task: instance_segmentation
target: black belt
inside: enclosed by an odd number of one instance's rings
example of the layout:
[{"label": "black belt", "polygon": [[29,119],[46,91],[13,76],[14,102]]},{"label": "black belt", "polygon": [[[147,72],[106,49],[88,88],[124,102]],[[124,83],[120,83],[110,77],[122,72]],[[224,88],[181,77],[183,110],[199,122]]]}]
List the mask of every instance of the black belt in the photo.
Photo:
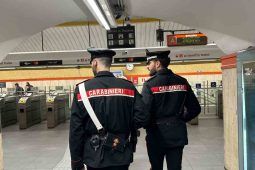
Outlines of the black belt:
[{"label": "black belt", "polygon": [[[114,134],[124,139],[128,139],[130,135],[129,133],[124,134],[126,133],[111,133]],[[104,136],[108,133],[106,132],[104,133],[101,134],[101,133],[88,134],[87,137],[90,138],[93,136],[98,135],[103,137]]]}]

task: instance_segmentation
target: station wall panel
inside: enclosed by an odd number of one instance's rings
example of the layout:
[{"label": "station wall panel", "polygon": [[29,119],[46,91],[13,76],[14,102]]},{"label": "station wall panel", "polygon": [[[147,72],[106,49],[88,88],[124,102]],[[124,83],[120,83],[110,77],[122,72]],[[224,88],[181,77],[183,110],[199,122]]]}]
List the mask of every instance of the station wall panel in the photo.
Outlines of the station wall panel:
[{"label": "station wall panel", "polygon": [[237,81],[236,68],[231,68],[233,69],[227,69],[223,70],[223,85],[224,83],[223,90],[223,106],[224,119],[223,117],[224,123],[224,152],[225,168],[228,170],[238,170],[238,127],[237,106]]},{"label": "station wall panel", "polygon": [[[17,81],[23,88],[28,80],[34,86],[42,87],[59,86],[66,86],[66,88],[72,87],[79,82],[94,77],[90,67],[85,68],[59,68],[37,69],[27,69],[5,70],[0,70],[0,82],[7,82],[7,87],[12,89]],[[201,83],[202,85],[206,85],[213,81],[219,82],[222,80],[221,63],[195,63],[193,64],[173,64],[168,67],[176,73],[188,79],[192,86],[195,86],[196,83]],[[146,66],[136,65],[132,71],[127,70],[125,66],[113,66],[111,71],[122,70],[124,75],[130,80],[137,80],[136,86],[137,85],[141,86],[145,80],[145,79],[149,78],[148,73]]]}]

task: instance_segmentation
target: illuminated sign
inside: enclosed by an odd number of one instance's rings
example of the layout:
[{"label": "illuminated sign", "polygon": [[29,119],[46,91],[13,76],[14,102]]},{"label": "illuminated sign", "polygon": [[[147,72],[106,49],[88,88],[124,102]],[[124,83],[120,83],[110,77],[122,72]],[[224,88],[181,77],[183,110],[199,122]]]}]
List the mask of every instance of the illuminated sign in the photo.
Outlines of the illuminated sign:
[{"label": "illuminated sign", "polygon": [[203,35],[205,34],[199,33],[197,34],[181,34],[171,35],[167,35],[167,46],[178,46],[195,45],[206,45],[207,43],[207,36]]}]

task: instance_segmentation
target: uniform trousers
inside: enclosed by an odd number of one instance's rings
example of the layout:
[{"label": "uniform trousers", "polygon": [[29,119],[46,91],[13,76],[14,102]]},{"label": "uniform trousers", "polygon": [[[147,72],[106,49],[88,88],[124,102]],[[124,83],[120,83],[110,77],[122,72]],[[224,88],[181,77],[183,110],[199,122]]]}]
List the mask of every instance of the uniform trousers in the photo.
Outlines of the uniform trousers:
[{"label": "uniform trousers", "polygon": [[88,167],[87,165],[87,170],[128,170],[129,166],[130,165],[125,165],[121,166],[114,166],[103,168],[96,168]]},{"label": "uniform trousers", "polygon": [[183,150],[184,146],[172,147],[166,147],[162,146],[161,142],[158,143],[157,140],[147,138],[147,150],[149,158],[151,165],[152,170],[163,170],[163,167],[164,157],[166,157],[167,167],[168,170],[181,170],[182,168],[182,160]]}]

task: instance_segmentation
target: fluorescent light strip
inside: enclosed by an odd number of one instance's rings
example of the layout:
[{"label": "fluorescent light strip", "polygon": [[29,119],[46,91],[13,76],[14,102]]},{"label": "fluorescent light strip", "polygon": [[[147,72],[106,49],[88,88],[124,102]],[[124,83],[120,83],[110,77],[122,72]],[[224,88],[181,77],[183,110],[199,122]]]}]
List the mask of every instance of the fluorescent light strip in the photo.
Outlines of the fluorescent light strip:
[{"label": "fluorescent light strip", "polygon": [[112,27],[116,28],[117,26],[117,24],[114,17],[113,16],[113,15],[108,2],[106,1],[108,0],[98,0],[98,1],[102,8],[105,14],[105,15],[107,18],[111,26]]},{"label": "fluorescent light strip", "polygon": [[244,76],[244,70],[242,66],[242,90],[243,88],[242,97],[242,102],[243,100],[242,107],[243,110],[242,113],[243,120],[242,118],[243,124],[243,137],[242,135],[243,139],[243,162],[244,170],[247,170],[248,166],[247,153],[248,155],[247,148],[247,129],[246,120],[247,122],[246,115],[246,104],[245,95],[244,78],[243,74]]},{"label": "fluorescent light strip", "polygon": [[212,43],[208,43],[207,46],[216,46],[218,44]]},{"label": "fluorescent light strip", "polygon": [[110,27],[104,16],[102,12],[99,8],[96,2],[94,1],[96,0],[83,0],[84,2],[88,7],[94,16],[98,21],[101,25],[103,25],[106,30],[110,30]]}]

